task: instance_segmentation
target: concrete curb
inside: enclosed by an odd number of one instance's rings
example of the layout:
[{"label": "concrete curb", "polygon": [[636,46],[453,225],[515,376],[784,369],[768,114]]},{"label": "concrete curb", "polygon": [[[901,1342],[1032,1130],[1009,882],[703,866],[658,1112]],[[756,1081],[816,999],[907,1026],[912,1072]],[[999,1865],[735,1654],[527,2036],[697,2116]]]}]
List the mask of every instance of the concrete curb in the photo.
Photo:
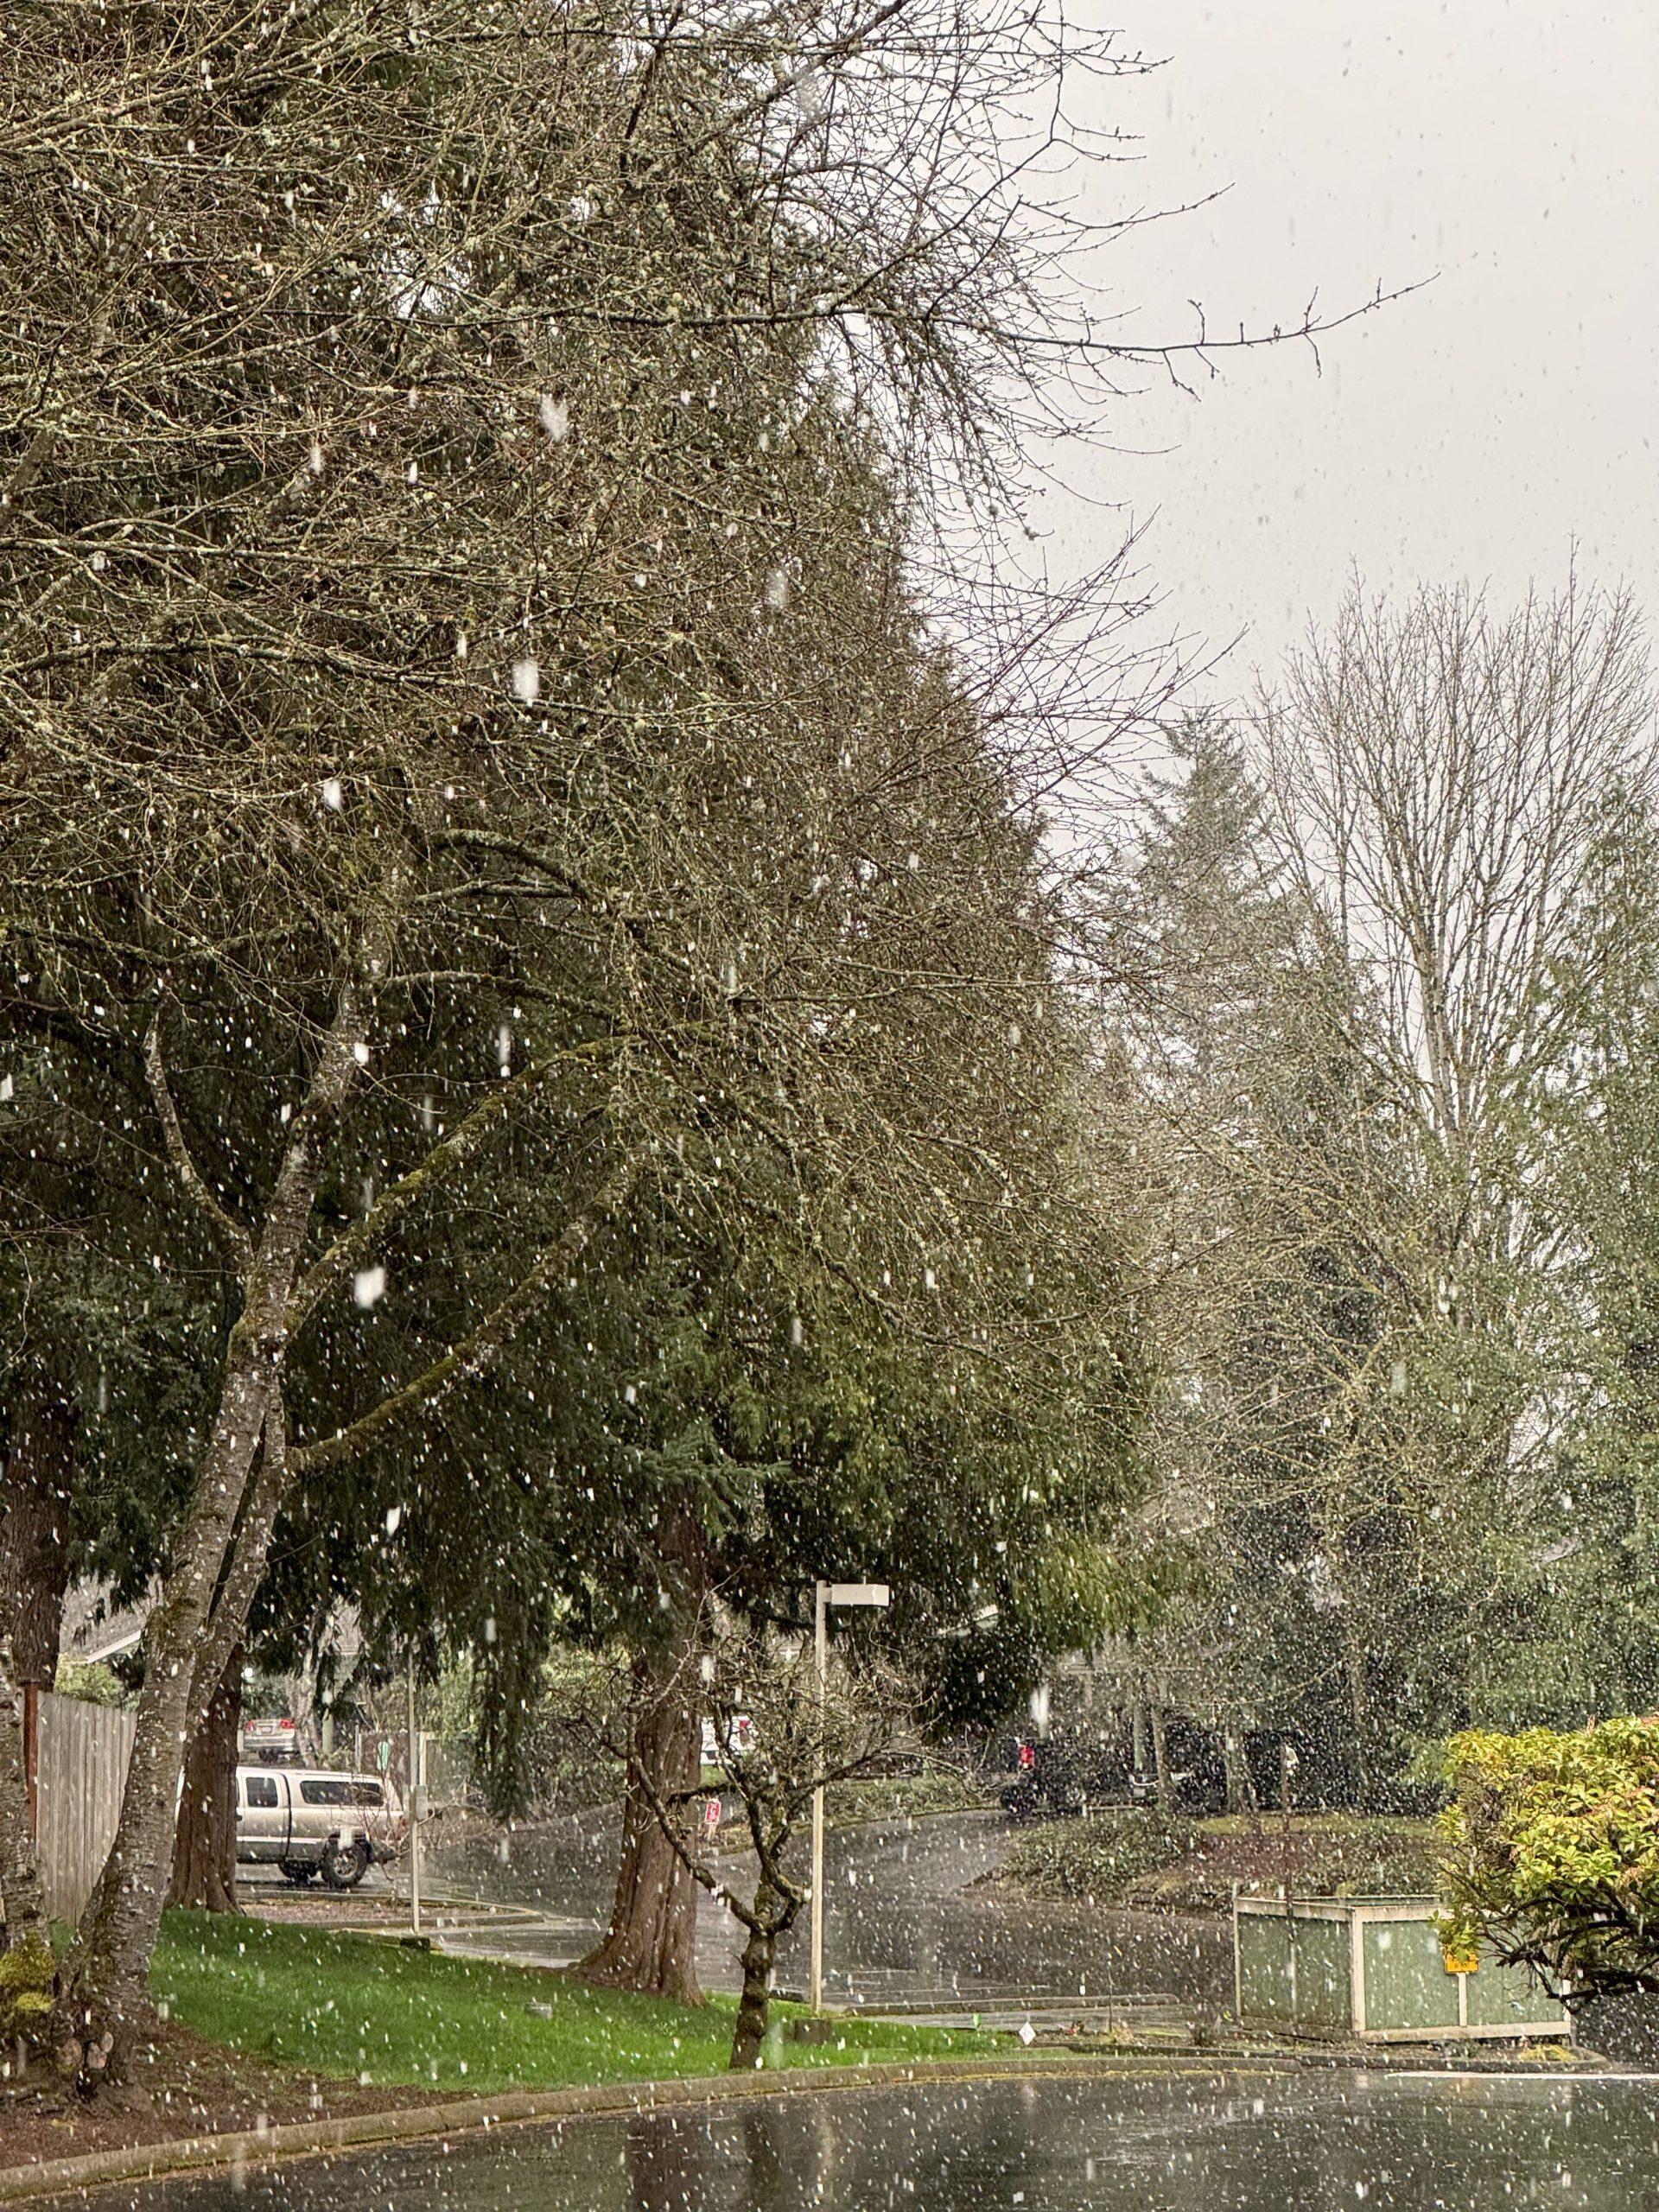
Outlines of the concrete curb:
[{"label": "concrete curb", "polygon": [[147,2181],[182,2174],[474,2132],[504,2124],[620,2116],[665,2109],[715,2106],[741,2100],[980,2079],[1110,2075],[1154,2069],[1206,2074],[1264,2071],[1259,2063],[1196,2058],[1192,2055],[1054,2054],[1036,2057],[890,2062],[868,2066],[810,2068],[539,2091],[523,2090],[272,2126],[265,2130],[212,2134],[0,2169],[0,2204],[128,2181]]}]

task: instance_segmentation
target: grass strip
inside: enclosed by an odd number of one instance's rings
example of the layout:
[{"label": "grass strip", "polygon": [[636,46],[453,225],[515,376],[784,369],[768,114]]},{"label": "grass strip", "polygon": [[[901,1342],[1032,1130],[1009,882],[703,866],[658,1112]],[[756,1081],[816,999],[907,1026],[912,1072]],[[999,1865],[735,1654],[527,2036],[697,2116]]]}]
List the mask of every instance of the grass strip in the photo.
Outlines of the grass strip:
[{"label": "grass strip", "polygon": [[[701,2008],[585,1986],[553,1971],[410,1948],[372,1936],[309,1929],[237,1916],[177,1912],[168,1915],[152,1973],[153,1993],[166,2012],[217,2044],[337,2079],[486,2092],[505,2088],[557,2088],[708,2075],[721,2070],[729,2051],[735,2000],[717,1997]],[[837,2020],[823,2042],[795,2043],[786,2031],[802,2008],[778,2005],[768,2066],[814,2067],[994,2054],[1000,2039],[969,2030],[911,2027],[857,2018]]]}]

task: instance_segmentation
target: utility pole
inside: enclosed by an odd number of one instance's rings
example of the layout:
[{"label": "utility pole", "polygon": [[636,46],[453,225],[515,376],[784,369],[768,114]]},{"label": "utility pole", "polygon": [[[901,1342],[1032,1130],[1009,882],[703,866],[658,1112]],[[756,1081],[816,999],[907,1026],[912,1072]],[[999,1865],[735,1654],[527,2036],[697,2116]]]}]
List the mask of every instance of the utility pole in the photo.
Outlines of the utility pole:
[{"label": "utility pole", "polygon": [[[814,1584],[815,1689],[818,1728],[818,1766],[822,1770],[827,1706],[827,1648],[828,1610],[830,1605],[886,1608],[889,1602],[889,1587],[884,1584],[829,1584],[820,1580]],[[823,1975],[823,1900],[824,1791],[822,1781],[813,1791],[811,1862],[810,2005],[814,2012],[822,2009]]]}]

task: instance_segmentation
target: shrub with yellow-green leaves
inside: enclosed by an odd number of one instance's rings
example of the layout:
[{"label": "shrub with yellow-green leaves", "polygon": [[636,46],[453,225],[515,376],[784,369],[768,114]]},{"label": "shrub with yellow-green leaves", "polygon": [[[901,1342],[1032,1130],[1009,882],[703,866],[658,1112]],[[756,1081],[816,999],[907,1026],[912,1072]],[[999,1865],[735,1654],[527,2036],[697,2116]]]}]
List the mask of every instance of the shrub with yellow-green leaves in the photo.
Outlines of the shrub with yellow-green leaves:
[{"label": "shrub with yellow-green leaves", "polygon": [[1444,1933],[1456,1945],[1484,1938],[1503,1959],[1532,1965],[1552,1990],[1568,1998],[1630,1991],[1659,1993],[1659,1719],[1615,1719],[1567,1732],[1536,1727],[1515,1735],[1475,1731],[1457,1735],[1448,1745],[1446,1771],[1454,1798],[1442,1821],[1442,1881],[1450,1910]]}]

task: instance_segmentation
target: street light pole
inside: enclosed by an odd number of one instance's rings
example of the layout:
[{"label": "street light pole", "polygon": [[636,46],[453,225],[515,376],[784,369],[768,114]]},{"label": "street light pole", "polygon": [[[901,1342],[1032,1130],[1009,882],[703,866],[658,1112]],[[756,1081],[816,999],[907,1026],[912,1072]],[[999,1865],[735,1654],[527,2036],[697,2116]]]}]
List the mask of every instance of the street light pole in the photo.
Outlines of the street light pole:
[{"label": "street light pole", "polygon": [[420,1890],[421,1859],[420,1822],[423,1792],[420,1785],[421,1748],[416,1729],[415,1656],[411,1647],[407,1671],[407,1723],[408,1742],[407,1779],[408,1801],[406,1809],[410,1863],[410,1897],[412,1936],[418,1937],[422,1933]]},{"label": "street light pole", "polygon": [[[821,1780],[813,1791],[811,1840],[810,2006],[814,2012],[822,2010],[823,1993],[823,1915],[824,1788]],[[827,1694],[827,1605],[829,1585],[821,1580],[815,1581],[815,1692],[818,1725],[817,1762],[821,1770]]]},{"label": "street light pole", "polygon": [[[818,1580],[814,1586],[815,1693],[818,1726],[818,1765],[822,1769],[827,1705],[827,1646],[828,1610],[830,1605],[886,1608],[889,1602],[889,1587],[884,1584],[829,1584]],[[823,1978],[823,1904],[824,1789],[821,1781],[813,1791],[811,1850],[810,2005],[814,2012],[822,2010]]]}]

